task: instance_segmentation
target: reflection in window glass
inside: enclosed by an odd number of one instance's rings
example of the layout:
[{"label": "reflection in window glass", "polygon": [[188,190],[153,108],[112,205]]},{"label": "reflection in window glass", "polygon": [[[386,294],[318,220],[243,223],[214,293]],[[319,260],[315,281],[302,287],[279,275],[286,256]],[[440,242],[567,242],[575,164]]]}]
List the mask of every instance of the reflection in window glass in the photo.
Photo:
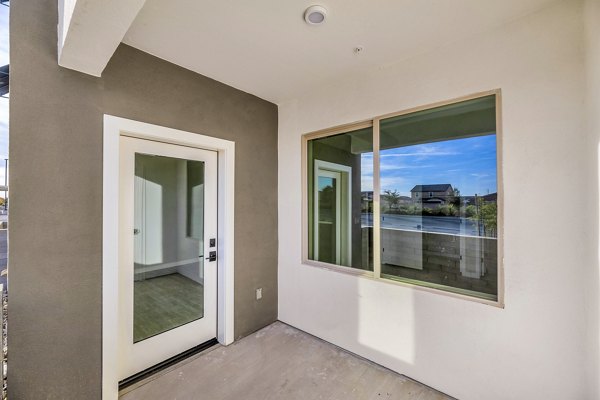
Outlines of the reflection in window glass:
[{"label": "reflection in window glass", "polygon": [[336,230],[338,218],[336,218],[336,211],[340,208],[338,205],[339,196],[337,196],[336,189],[338,180],[333,177],[322,176],[318,176],[318,192],[317,199],[318,209],[315,229],[318,229],[318,233],[320,240],[316,242],[318,254],[318,260],[330,263],[337,263],[339,258],[336,243],[336,238],[337,234]]},{"label": "reflection in window glass", "polygon": [[[498,197],[496,123],[496,94],[379,120],[379,160],[378,203],[379,220],[374,220],[373,131],[371,127],[307,141],[308,258],[315,261],[374,271],[373,251],[380,255],[376,277],[389,280],[400,281],[494,301],[498,299]],[[373,249],[374,242],[380,243],[380,248]]]},{"label": "reflection in window glass", "polygon": [[381,275],[385,278],[405,281],[495,300],[498,293],[496,126],[495,95],[382,120],[380,127],[381,225]]},{"label": "reflection in window glass", "polygon": [[373,159],[372,128],[363,129],[308,141],[308,189],[309,259],[322,262],[373,271],[373,253],[372,249],[373,237],[372,221],[373,205]]}]

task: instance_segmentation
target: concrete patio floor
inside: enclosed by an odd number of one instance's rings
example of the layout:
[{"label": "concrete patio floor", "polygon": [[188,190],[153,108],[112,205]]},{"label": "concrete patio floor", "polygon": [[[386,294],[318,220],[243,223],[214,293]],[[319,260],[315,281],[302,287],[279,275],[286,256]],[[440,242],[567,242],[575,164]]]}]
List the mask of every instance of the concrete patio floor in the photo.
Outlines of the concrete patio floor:
[{"label": "concrete patio floor", "polygon": [[452,398],[428,387],[350,353],[310,335],[280,322],[276,322],[255,333],[236,342],[228,347],[218,346],[190,360],[185,361],[165,372],[124,391],[121,395],[121,400],[181,399],[238,400],[265,400],[269,399],[302,400],[316,399],[343,400],[383,399],[424,400],[439,400]]}]

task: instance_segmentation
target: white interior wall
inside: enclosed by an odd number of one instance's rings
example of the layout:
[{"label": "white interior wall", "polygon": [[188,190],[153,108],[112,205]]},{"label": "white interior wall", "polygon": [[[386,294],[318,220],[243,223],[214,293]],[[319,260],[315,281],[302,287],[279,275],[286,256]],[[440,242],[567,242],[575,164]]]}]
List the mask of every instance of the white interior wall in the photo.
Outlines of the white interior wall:
[{"label": "white interior wall", "polygon": [[163,157],[144,157],[141,162],[145,166],[147,177],[135,177],[139,180],[137,184],[135,224],[141,232],[135,236],[136,244],[136,260],[139,264],[135,271],[149,270],[157,273],[172,273],[176,271],[193,280],[202,282],[203,272],[201,265],[205,260],[198,258],[200,241],[187,236],[187,161],[180,159],[170,159]]},{"label": "white interior wall", "polygon": [[[189,236],[187,231],[188,215],[188,179],[187,160],[179,159],[177,162],[177,227],[177,236],[176,240],[178,247],[178,261],[188,261],[187,264],[181,265],[176,268],[177,272],[186,277],[199,283],[203,284],[204,270],[204,257],[198,257],[202,254],[201,247],[203,245],[202,241]],[[191,217],[193,222],[199,222],[192,219],[200,217],[201,221],[199,226],[203,227],[203,215],[193,215]]]},{"label": "white interior wall", "polygon": [[[582,1],[564,1],[490,32],[427,53],[398,64],[383,66],[364,75],[323,85],[279,106],[279,319],[394,370],[462,399],[591,399],[590,377],[586,377],[587,353],[585,287],[592,255],[597,259],[597,246],[589,238],[589,232],[595,230],[599,219],[589,218],[590,201],[583,188],[590,188],[597,198],[598,183],[582,172],[590,165],[589,141],[584,131],[585,82]],[[391,112],[500,87],[503,95],[503,139],[505,206],[505,309],[308,266],[301,264],[301,134]]]},{"label": "white interior wall", "polygon": [[[600,172],[600,0],[586,0],[584,11],[586,70],[587,85],[586,86],[586,94],[587,130],[590,141],[588,146],[590,163],[588,169],[590,175],[589,180],[592,188],[589,192],[591,221],[597,221],[595,226],[590,228],[589,237],[591,248],[598,247],[599,240],[598,229],[600,222],[599,216],[600,198],[598,193]],[[599,264],[600,255],[597,250],[590,260],[586,290],[586,308],[590,314],[586,331],[588,335],[587,350],[588,362],[586,366],[587,378],[590,385],[590,398],[596,399],[600,398],[600,334],[599,330],[600,318],[599,292],[600,284],[600,277]]]}]

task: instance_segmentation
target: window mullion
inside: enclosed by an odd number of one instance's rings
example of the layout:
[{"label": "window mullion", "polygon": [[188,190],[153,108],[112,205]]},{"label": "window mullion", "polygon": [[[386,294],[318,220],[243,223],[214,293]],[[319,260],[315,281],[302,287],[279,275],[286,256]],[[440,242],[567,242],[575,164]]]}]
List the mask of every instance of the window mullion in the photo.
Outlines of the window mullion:
[{"label": "window mullion", "polygon": [[373,122],[373,271],[375,279],[379,279],[381,274],[381,242],[380,238],[381,224],[380,191],[381,187],[380,180],[380,119],[374,119]]}]

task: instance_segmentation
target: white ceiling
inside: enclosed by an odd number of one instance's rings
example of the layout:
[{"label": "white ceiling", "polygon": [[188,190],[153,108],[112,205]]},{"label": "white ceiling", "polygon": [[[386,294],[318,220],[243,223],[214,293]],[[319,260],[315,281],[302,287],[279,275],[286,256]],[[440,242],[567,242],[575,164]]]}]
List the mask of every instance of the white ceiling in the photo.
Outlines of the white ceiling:
[{"label": "white ceiling", "polygon": [[[184,67],[275,103],[297,96],[306,90],[327,80],[401,61],[444,44],[495,28],[543,7],[553,0],[330,0],[322,1],[274,0],[147,0],[122,42]],[[303,19],[303,11],[312,4],[321,4],[328,9],[327,22],[321,26],[308,26]],[[352,50],[357,46],[363,46],[365,50],[356,56]]]}]

